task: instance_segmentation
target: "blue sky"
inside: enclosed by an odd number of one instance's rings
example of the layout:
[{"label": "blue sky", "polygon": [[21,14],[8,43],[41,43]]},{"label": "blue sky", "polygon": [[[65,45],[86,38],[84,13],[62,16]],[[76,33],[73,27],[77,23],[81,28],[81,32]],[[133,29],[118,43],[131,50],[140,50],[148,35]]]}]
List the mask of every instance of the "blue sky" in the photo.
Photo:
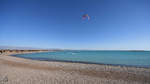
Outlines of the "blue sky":
[{"label": "blue sky", "polygon": [[[0,45],[15,46],[35,47],[42,48],[54,48],[75,49],[102,49],[106,50],[119,49],[141,49],[150,50],[150,0],[0,0]],[[90,20],[82,20],[82,16],[85,12],[90,16]]]}]

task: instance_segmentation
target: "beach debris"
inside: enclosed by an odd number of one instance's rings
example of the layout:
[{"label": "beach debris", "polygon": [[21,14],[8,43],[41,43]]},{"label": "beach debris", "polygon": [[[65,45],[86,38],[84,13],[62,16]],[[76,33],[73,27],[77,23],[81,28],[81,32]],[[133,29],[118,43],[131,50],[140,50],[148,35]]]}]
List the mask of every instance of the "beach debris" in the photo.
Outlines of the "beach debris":
[{"label": "beach debris", "polygon": [[8,83],[8,77],[6,76],[2,78],[0,76],[0,84],[6,84],[7,81]]}]

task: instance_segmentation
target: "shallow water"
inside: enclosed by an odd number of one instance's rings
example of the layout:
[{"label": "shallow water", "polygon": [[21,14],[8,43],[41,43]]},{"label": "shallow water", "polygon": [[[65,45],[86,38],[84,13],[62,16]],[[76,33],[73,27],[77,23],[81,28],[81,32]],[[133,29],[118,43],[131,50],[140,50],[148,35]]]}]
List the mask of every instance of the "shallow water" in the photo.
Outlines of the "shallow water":
[{"label": "shallow water", "polygon": [[34,53],[27,54],[23,54],[13,55],[15,56],[25,58],[39,60],[56,61],[64,61],[75,62],[90,63],[103,64],[120,65],[128,66],[145,67],[150,67],[150,51],[85,51],[73,50],[71,51],[64,51],[50,52]]}]

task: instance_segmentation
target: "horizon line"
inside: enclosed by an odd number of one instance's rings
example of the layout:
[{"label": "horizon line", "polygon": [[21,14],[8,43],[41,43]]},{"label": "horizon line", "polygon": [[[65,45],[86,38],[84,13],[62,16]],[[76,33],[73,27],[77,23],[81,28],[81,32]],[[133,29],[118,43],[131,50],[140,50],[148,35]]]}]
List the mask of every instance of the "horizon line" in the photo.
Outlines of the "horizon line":
[{"label": "horizon line", "polygon": [[[104,51],[102,50],[109,51],[150,51],[150,49],[85,49],[79,48],[81,49],[69,48],[43,48],[35,47],[25,46],[27,47],[23,46],[14,46],[4,45],[0,45],[0,50],[4,49],[2,50],[7,49],[9,49],[14,50],[12,49],[16,50],[15,49],[19,50],[20,48],[20,51],[22,47],[22,50],[29,50],[27,49],[32,50],[30,49],[35,50],[37,49],[38,50],[52,50],[56,49],[61,50],[99,50]],[[1,49],[1,47],[2,47],[2,48]]]}]

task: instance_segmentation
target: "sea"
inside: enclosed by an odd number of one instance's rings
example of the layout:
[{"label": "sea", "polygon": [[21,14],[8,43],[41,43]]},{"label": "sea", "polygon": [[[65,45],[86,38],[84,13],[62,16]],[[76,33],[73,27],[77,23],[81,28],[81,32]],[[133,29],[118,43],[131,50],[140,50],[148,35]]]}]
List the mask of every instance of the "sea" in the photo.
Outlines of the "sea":
[{"label": "sea", "polygon": [[61,51],[45,52],[37,53],[21,54],[12,55],[14,56],[29,59],[35,60],[48,61],[52,61],[69,62],[79,63],[96,64],[113,65],[116,66],[123,66],[140,67],[146,67],[150,68],[150,51],[115,51],[111,50],[113,51],[93,50],[63,50],[65,51]]}]

